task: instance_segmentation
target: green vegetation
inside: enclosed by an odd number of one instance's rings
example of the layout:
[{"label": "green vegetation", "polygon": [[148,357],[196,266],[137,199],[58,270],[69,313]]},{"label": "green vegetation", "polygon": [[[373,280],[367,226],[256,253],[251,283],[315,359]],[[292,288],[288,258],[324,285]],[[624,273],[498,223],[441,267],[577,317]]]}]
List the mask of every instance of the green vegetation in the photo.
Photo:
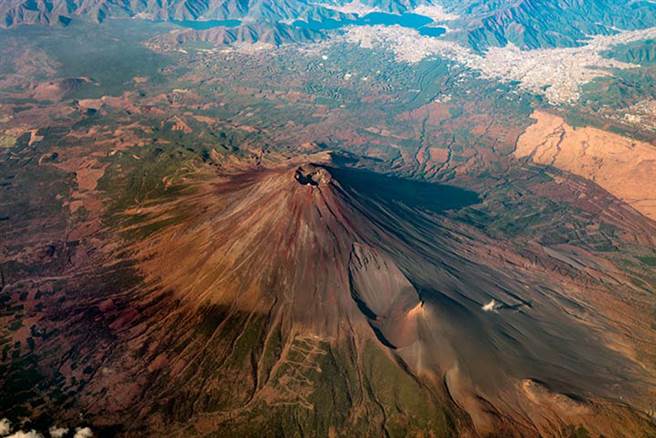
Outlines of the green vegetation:
[{"label": "green vegetation", "polygon": [[652,267],[656,267],[656,256],[638,256],[637,258],[643,263],[648,266]]},{"label": "green vegetation", "polygon": [[401,437],[424,430],[431,430],[438,436],[448,436],[452,434],[454,426],[449,413],[430,392],[413,377],[389,359],[380,348],[369,341],[365,347],[363,363],[368,381],[368,388],[373,399],[378,400],[384,412],[385,422],[383,426],[388,436]]},{"label": "green vegetation", "polygon": [[[131,20],[110,20],[102,24],[101,32],[96,24],[76,20],[66,28],[50,27],[22,27],[20,34],[11,34],[19,40],[25,39],[33,42],[57,63],[58,71],[56,76],[65,78],[86,77],[94,81],[73,92],[70,98],[96,98],[105,95],[120,95],[124,90],[134,88],[133,77],[145,77],[153,84],[162,83],[166,79],[161,70],[170,63],[170,59],[164,55],[158,54],[144,47],[142,43],[157,33],[172,28],[169,24],[141,23]],[[23,40],[22,45],[30,44]]]},{"label": "green vegetation", "polygon": [[280,356],[281,356],[284,343],[282,331],[279,325],[269,328],[268,339],[263,347],[260,360],[261,365],[259,369],[257,378],[258,382],[264,382],[268,377],[273,367]]},{"label": "green vegetation", "polygon": [[241,327],[239,335],[233,345],[232,352],[226,364],[228,367],[232,366],[241,369],[246,365],[246,359],[250,358],[250,355],[259,351],[261,346],[266,327],[266,319],[253,314],[250,319]]},{"label": "green vegetation", "polygon": [[622,108],[641,100],[656,98],[656,68],[642,68],[636,69],[619,70],[615,72],[614,76],[597,79],[582,87],[583,95],[581,106],[585,107],[589,105],[591,110],[597,110],[605,106],[616,108]]},{"label": "green vegetation", "polygon": [[628,63],[643,65],[652,65],[656,64],[656,40],[646,40],[644,41],[638,41],[627,44],[619,45],[614,47],[610,50],[603,53],[604,56]]},{"label": "green vegetation", "polygon": [[36,399],[41,392],[45,389],[46,379],[38,369],[38,360],[34,354],[23,356],[20,355],[20,347],[18,344],[14,349],[11,359],[11,363],[7,366],[0,367],[3,377],[3,397],[0,397],[0,410],[6,415],[16,418],[20,416],[25,416],[29,417],[31,412],[30,402]]},{"label": "green vegetation", "polygon": [[[174,199],[184,189],[180,186],[175,184],[168,185],[167,181],[174,181],[178,178],[191,175],[193,162],[198,160],[197,154],[184,148],[175,147],[168,145],[152,145],[130,151],[120,152],[111,158],[111,164],[98,183],[98,188],[104,193],[108,200],[107,211],[107,218],[117,220],[126,209],[138,206],[144,206],[155,201],[159,203]],[[156,229],[169,223],[169,219],[153,223],[145,231],[146,235]],[[142,215],[136,215],[128,219],[128,225],[143,221],[146,217]]]},{"label": "green vegetation", "polygon": [[[269,383],[274,391],[273,398],[281,397],[280,401],[258,402],[255,407],[224,424],[214,436],[303,436],[307,435],[328,436],[355,436],[384,435],[392,437],[401,437],[424,433],[442,437],[455,436],[455,426],[446,405],[410,375],[404,371],[373,342],[368,342],[364,348],[362,362],[356,361],[358,353],[353,350],[355,346],[342,343],[335,345],[320,339],[299,336],[294,339],[286,357],[280,357],[280,352],[273,354],[280,363],[275,375]],[[251,348],[257,346],[256,342],[251,344]]]},{"label": "green vegetation", "polygon": [[579,426],[577,427],[573,426],[569,426],[563,431],[563,435],[567,437],[568,438],[588,438],[591,436],[590,435],[587,429],[583,426]]},{"label": "green vegetation", "polygon": [[8,329],[11,331],[16,331],[22,327],[23,327],[22,320],[20,319],[15,319],[8,327]]}]

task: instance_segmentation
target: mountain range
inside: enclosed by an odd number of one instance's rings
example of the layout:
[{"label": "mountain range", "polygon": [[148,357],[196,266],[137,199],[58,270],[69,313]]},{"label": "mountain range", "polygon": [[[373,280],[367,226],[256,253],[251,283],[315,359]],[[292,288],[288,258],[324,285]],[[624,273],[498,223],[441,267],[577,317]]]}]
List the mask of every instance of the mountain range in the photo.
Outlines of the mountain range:
[{"label": "mountain range", "polygon": [[0,27],[12,27],[22,24],[67,24],[75,18],[101,22],[109,18],[135,18],[158,21],[187,21],[240,20],[246,28],[229,31],[222,29],[189,38],[221,43],[264,41],[277,44],[322,39],[324,34],[309,35],[291,28],[284,31],[280,28],[297,20],[309,22],[346,21],[371,11],[399,14],[422,10],[417,7],[437,8],[445,13],[434,15],[436,22],[446,22],[451,32],[447,36],[480,51],[492,46],[502,46],[511,43],[525,49],[580,45],[589,35],[612,34],[620,30],[639,29],[656,25],[656,4],[650,1],[614,0],[522,0],[518,1],[500,0],[482,2],[471,0],[465,2],[425,0],[368,0],[357,2],[334,0],[322,2],[310,2],[306,0],[252,0],[248,1],[228,0],[174,0],[167,2],[147,0],[6,0],[0,4]]}]

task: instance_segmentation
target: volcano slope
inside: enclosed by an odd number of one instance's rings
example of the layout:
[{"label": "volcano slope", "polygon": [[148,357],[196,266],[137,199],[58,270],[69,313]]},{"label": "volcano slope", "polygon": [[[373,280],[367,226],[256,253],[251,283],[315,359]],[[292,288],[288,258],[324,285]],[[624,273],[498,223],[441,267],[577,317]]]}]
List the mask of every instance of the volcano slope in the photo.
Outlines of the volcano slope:
[{"label": "volcano slope", "polygon": [[[577,248],[548,249],[530,244],[519,253],[510,242],[492,238],[452,218],[450,212],[478,202],[477,194],[459,188],[397,179],[361,170],[335,167],[324,155],[263,167],[238,166],[176,189],[175,195],[120,212],[122,233],[131,243],[125,248],[113,244],[104,248],[114,262],[105,265],[103,280],[80,277],[76,280],[106,286],[78,295],[76,305],[52,311],[48,318],[58,322],[61,335],[39,344],[40,367],[58,369],[51,381],[77,375],[79,386],[42,411],[61,419],[81,411],[96,429],[125,435],[162,434],[169,436],[387,435],[484,436],[567,436],[581,430],[608,436],[651,436],[656,430],[646,414],[654,397],[654,367],[639,352],[638,340],[653,346],[654,333],[641,315],[654,298],[635,287],[626,296],[627,279],[602,258]],[[123,280],[126,265],[136,280]]]}]

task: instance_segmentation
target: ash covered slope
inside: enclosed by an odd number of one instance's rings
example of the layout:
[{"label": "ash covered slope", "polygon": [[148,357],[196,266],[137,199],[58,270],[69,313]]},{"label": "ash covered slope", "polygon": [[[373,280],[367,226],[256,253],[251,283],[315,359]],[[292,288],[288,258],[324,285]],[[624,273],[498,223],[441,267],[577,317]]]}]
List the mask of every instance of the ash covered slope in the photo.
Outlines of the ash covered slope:
[{"label": "ash covered slope", "polygon": [[107,326],[110,347],[93,359],[98,371],[75,399],[97,424],[121,424],[155,433],[189,436],[214,431],[239,434],[364,434],[433,432],[441,436],[476,435],[504,431],[517,436],[559,435],[568,425],[584,425],[592,432],[615,436],[637,436],[655,429],[642,413],[653,396],[654,369],[640,365],[607,337],[619,330],[608,308],[624,305],[612,285],[622,281],[591,253],[560,254],[581,272],[563,274],[544,268],[550,258],[537,246],[519,254],[508,243],[492,240],[447,218],[443,211],[477,202],[476,194],[455,188],[390,179],[362,171],[306,164],[226,174],[173,201],[125,213],[133,219],[124,231],[136,233],[156,227],[131,248],[144,283],[135,289],[117,291],[106,298],[93,322]]}]

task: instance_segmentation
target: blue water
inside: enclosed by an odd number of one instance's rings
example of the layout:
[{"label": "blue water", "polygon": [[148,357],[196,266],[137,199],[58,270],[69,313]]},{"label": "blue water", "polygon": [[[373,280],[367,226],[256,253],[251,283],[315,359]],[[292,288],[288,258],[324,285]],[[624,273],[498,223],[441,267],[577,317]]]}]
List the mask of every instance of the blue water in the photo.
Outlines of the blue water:
[{"label": "blue water", "polygon": [[375,12],[366,15],[358,19],[355,24],[366,25],[399,25],[403,27],[418,29],[432,22],[431,18],[411,13],[406,13],[399,15]]},{"label": "blue water", "polygon": [[410,13],[406,13],[398,15],[389,13],[373,12],[353,20],[338,20],[328,19],[321,21],[302,21],[298,20],[293,23],[295,27],[313,30],[317,31],[338,29],[345,26],[358,25],[382,25],[387,26],[398,25],[402,27],[416,29],[422,35],[436,37],[445,33],[446,28],[429,26],[433,21],[429,18],[421,15]]},{"label": "blue water", "polygon": [[433,37],[438,37],[442,35],[446,32],[446,28],[442,27],[425,26],[418,29],[420,34],[424,36]]},{"label": "blue water", "polygon": [[[292,25],[298,28],[320,31],[339,29],[346,26],[357,25],[381,25],[388,26],[397,25],[418,30],[421,35],[436,37],[445,33],[446,29],[442,27],[430,26],[434,22],[429,18],[421,15],[410,13],[399,14],[401,15],[387,13],[373,12],[353,20],[339,20],[327,19],[320,21],[307,21],[296,20]],[[187,20],[181,21],[173,21],[173,24],[197,30],[203,30],[215,27],[237,27],[241,25],[241,21],[234,19],[232,20],[218,20],[196,21]]]}]

